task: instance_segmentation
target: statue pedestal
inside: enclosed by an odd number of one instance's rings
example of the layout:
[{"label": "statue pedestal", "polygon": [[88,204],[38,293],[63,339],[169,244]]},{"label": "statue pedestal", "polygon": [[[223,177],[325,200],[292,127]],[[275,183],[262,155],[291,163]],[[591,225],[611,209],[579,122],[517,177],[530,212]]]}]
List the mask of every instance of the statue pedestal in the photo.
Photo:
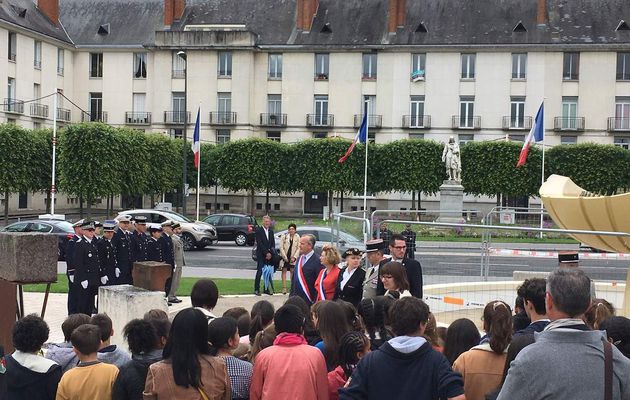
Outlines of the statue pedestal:
[{"label": "statue pedestal", "polygon": [[162,262],[146,261],[134,263],[132,273],[134,286],[148,290],[159,291],[164,291],[166,280],[171,277],[172,270],[171,265]]},{"label": "statue pedestal", "polygon": [[460,181],[449,180],[445,180],[440,187],[440,215],[436,222],[459,223],[465,223],[465,219],[463,217],[463,193],[464,189]]}]

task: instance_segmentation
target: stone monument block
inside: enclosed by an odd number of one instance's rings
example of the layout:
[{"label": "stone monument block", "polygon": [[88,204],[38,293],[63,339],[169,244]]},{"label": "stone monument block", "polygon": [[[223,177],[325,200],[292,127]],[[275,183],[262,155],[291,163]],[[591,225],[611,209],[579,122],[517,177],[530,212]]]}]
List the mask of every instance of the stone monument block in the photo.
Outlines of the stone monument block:
[{"label": "stone monument block", "polygon": [[105,313],[112,319],[114,335],[111,339],[112,344],[120,345],[126,348],[122,334],[124,326],[131,320],[137,318],[142,318],[146,312],[155,309],[160,309],[168,313],[168,305],[163,290],[159,291],[150,291],[130,285],[115,285],[111,286],[103,286],[99,288],[98,299],[98,313]]},{"label": "stone monument block", "polygon": [[437,221],[439,222],[454,223],[465,223],[465,219],[463,217],[463,195],[464,189],[460,181],[445,180],[440,187],[440,215]]},{"label": "stone monument block", "polygon": [[148,290],[164,291],[166,280],[171,277],[172,269],[170,264],[152,261],[146,261],[142,262],[135,262],[134,264],[132,273],[134,286]]},{"label": "stone monument block", "polygon": [[58,239],[55,235],[39,233],[0,233],[0,278],[9,281],[17,283],[44,283],[57,282]]}]

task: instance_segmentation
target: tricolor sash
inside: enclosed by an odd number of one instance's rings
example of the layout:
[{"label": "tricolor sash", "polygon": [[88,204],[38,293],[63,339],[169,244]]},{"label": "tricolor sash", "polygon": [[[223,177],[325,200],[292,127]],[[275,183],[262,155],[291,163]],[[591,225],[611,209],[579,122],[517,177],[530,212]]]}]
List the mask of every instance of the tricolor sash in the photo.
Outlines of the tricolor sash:
[{"label": "tricolor sash", "polygon": [[326,300],[326,296],[324,288],[324,281],[327,275],[327,269],[323,269],[322,276],[322,277],[319,283],[319,289],[321,300]]},{"label": "tricolor sash", "polygon": [[301,256],[297,267],[297,279],[304,293],[310,302],[313,303],[313,302],[310,291],[307,284],[306,285],[306,280],[303,271],[304,256]]}]

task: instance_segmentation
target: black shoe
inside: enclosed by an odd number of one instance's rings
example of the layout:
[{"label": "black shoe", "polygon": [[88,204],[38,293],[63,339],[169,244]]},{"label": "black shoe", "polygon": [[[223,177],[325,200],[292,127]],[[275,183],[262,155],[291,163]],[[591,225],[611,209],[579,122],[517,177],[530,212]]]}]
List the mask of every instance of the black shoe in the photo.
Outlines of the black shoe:
[{"label": "black shoe", "polygon": [[273,295],[273,293],[268,290],[266,290],[265,289],[264,294],[269,295]]},{"label": "black shoe", "polygon": [[258,290],[254,292],[255,296],[261,296],[260,291],[259,292]]},{"label": "black shoe", "polygon": [[169,299],[168,302],[173,303],[182,303],[182,300],[181,300],[177,298],[171,298],[173,299]]},{"label": "black shoe", "polygon": [[174,305],[170,302],[167,302],[168,307],[169,306],[170,306]]}]

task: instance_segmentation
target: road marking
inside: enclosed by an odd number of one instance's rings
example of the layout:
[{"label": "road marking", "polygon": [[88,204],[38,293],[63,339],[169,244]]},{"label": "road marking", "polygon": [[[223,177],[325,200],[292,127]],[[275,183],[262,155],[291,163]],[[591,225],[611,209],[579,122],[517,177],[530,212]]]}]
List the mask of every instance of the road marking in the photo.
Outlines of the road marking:
[{"label": "road marking", "polygon": [[[458,263],[454,262],[440,262],[437,264],[448,265],[474,265],[479,267],[481,263],[468,263],[462,262]],[[530,265],[524,264],[499,264],[491,263],[490,266],[497,266],[518,267],[530,267]]]}]

